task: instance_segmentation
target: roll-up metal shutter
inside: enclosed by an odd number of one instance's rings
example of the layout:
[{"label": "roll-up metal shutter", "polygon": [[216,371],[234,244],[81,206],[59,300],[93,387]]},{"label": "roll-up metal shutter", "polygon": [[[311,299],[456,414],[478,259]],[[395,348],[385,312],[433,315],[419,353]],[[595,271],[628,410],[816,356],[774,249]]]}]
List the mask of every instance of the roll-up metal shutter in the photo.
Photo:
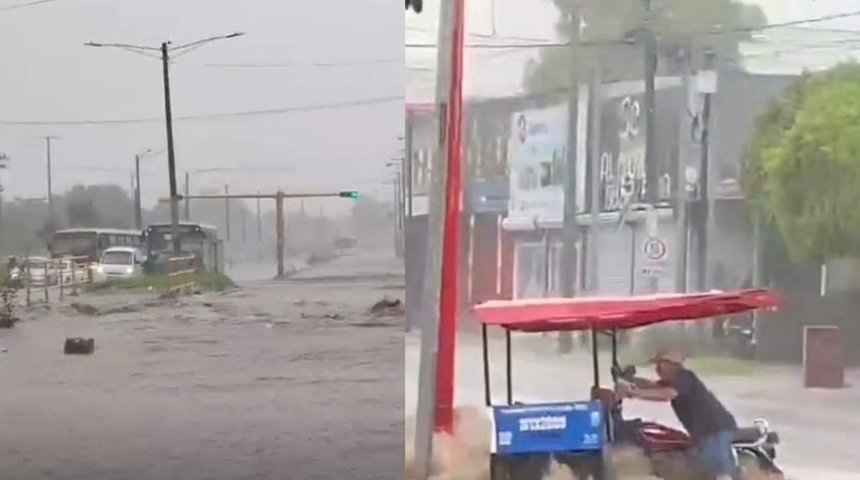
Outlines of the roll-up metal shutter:
[{"label": "roll-up metal shutter", "polygon": [[630,264],[632,240],[630,228],[626,226],[617,227],[614,223],[600,225],[598,258],[599,278],[599,295],[628,295],[630,291]]}]

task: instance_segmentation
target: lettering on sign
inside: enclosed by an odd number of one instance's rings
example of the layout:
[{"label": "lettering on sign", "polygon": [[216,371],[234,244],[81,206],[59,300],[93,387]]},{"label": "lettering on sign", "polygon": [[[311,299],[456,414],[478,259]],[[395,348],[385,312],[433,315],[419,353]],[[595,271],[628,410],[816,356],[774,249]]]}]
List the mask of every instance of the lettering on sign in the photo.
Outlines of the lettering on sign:
[{"label": "lettering on sign", "polygon": [[641,203],[645,201],[649,187],[648,182],[657,182],[650,187],[656,187],[658,200],[662,202],[672,198],[671,176],[665,172],[669,163],[659,148],[655,158],[659,175],[653,179],[647,179],[645,134],[648,127],[643,116],[644,111],[639,94],[607,100],[602,107],[602,126],[598,176],[599,192],[599,210],[605,212],[621,211],[628,203]]},{"label": "lettering on sign", "polygon": [[567,420],[566,416],[541,416],[543,417],[525,418],[519,419],[519,428],[521,432],[534,431],[550,431],[565,430],[567,427]]},{"label": "lettering on sign", "polygon": [[508,431],[498,432],[498,446],[510,446],[512,441],[513,436],[512,432]]},{"label": "lettering on sign", "polygon": [[612,211],[619,210],[627,199],[635,203],[645,196],[646,190],[645,148],[628,151],[622,151],[615,155],[610,152],[602,152],[600,159],[600,165],[599,178],[603,194],[603,211]]}]

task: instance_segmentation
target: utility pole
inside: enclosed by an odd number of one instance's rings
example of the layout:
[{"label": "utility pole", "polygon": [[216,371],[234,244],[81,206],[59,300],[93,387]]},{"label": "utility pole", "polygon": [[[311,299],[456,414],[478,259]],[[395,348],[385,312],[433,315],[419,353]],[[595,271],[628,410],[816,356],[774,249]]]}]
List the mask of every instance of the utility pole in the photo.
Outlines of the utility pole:
[{"label": "utility pole", "polygon": [[406,190],[406,214],[410,219],[413,215],[413,129],[414,131],[412,116],[407,112],[406,121],[406,129],[404,141],[404,166]]},{"label": "utility pole", "polygon": [[142,212],[141,197],[140,174],[140,153],[135,156],[135,172],[134,193],[135,225],[137,230],[142,230]]},{"label": "utility pole", "polygon": [[185,179],[184,192],[185,196],[184,201],[184,218],[186,222],[190,222],[190,174],[187,170],[185,173]]},{"label": "utility pole", "polygon": [[225,204],[225,215],[226,233],[226,237],[228,244],[231,240],[231,227],[230,204],[229,191],[229,187],[226,183],[224,186]]},{"label": "utility pole", "polygon": [[150,56],[157,52],[161,56],[165,111],[165,121],[167,144],[169,181],[170,185],[170,201],[172,232],[172,241],[174,254],[180,254],[179,221],[178,203],[179,199],[175,167],[175,156],[169,70],[169,66],[172,52],[177,52],[177,56],[188,52],[210,42],[235,38],[243,35],[241,32],[232,34],[215,36],[172,47],[170,41],[162,42],[160,47],[123,44],[112,44],[91,42],[85,43],[86,46],[102,48],[107,47],[122,49]]},{"label": "utility pole", "polygon": [[699,169],[689,170],[692,166],[690,161],[692,144],[691,131],[691,100],[696,94],[692,80],[690,58],[691,51],[689,44],[683,48],[679,61],[681,70],[683,97],[679,114],[679,147],[678,164],[675,176],[676,196],[675,209],[676,227],[675,249],[677,257],[675,275],[677,292],[687,292],[688,288],[690,219],[689,212],[690,203],[699,192],[696,178],[688,178],[688,171],[695,171]]},{"label": "utility pole", "polygon": [[171,98],[169,69],[170,57],[169,46],[169,42],[163,42],[160,49],[162,65],[164,98],[166,135],[168,162],[170,202],[171,225],[172,225],[171,237],[173,246],[173,252],[176,256],[180,253],[181,245],[178,226],[179,220],[178,203],[178,196],[175,165],[175,155]]},{"label": "utility pole", "polygon": [[437,418],[441,413],[436,403],[441,402],[438,389],[451,387],[437,383],[440,357],[450,352],[440,352],[441,333],[440,309],[435,309],[440,300],[442,268],[442,241],[444,225],[445,185],[445,165],[444,156],[448,150],[448,144],[451,140],[447,134],[448,113],[452,100],[452,69],[454,57],[455,41],[462,19],[462,0],[440,0],[440,12],[438,34],[436,98],[436,109],[439,137],[431,167],[431,183],[428,218],[429,232],[422,312],[418,392],[416,419],[415,452],[416,480],[426,480],[430,475],[433,448],[432,441],[434,427],[446,419]]},{"label": "utility pole", "polygon": [[[659,172],[656,153],[656,78],[658,58],[655,31],[654,33],[653,10],[652,0],[644,0],[646,11],[646,24],[643,30],[645,55],[644,64],[645,139],[646,197],[646,203],[651,205],[651,210],[645,215],[655,215],[654,226],[659,227],[659,219],[656,207],[659,201]],[[650,275],[648,279],[648,288],[651,293],[656,293],[658,289],[658,279],[656,275]],[[648,236],[657,233],[648,231]]]},{"label": "utility pole", "polygon": [[[568,130],[566,164],[563,187],[564,191],[562,245],[562,254],[559,262],[562,297],[573,298],[576,293],[576,272],[581,268],[577,263],[579,228],[577,221],[577,188],[576,168],[578,161],[578,136],[580,76],[579,71],[582,67],[580,62],[578,48],[580,37],[581,18],[578,12],[572,11],[570,15],[570,37],[569,60],[571,64],[570,93],[568,108]],[[549,274],[551,258],[551,237],[547,231],[545,235],[545,269],[545,290],[550,291]],[[572,334],[568,332],[560,332],[558,338],[558,353],[569,354],[573,348]]]},{"label": "utility pole", "polygon": [[54,222],[54,207],[52,191],[52,140],[61,138],[57,136],[45,136],[44,138],[46,142],[47,184],[47,196],[49,216],[49,222]]},{"label": "utility pole", "polygon": [[[696,220],[697,272],[697,286],[699,291],[707,290],[708,244],[707,236],[708,232],[710,199],[709,194],[709,144],[710,122],[712,102],[712,93],[709,91],[704,94],[700,124],[701,130],[701,144],[700,149],[701,157],[699,179],[699,206]],[[715,53],[709,49],[705,54],[703,70],[713,72]]]},{"label": "utility pole", "polygon": [[399,160],[399,198],[399,208],[398,212],[400,225],[401,245],[402,255],[405,255],[406,221],[406,194],[407,186],[406,165],[405,156]]},{"label": "utility pole", "polygon": [[[258,237],[258,241],[262,243],[262,223],[261,206],[260,199],[259,196],[256,200],[257,227]],[[256,192],[259,194],[259,191]]]},{"label": "utility pole", "polygon": [[[9,157],[4,153],[0,152],[0,170],[4,170],[4,169],[8,168],[8,163]],[[0,224],[2,224],[3,212],[3,196],[4,188],[1,180],[0,183]]]},{"label": "utility pole", "polygon": [[589,89],[589,127],[588,131],[589,147],[589,197],[590,225],[588,239],[586,264],[588,275],[586,283],[588,290],[593,294],[599,293],[600,276],[599,271],[599,249],[600,215],[601,211],[600,194],[601,143],[600,143],[602,124],[602,75],[599,63],[595,63]]},{"label": "utility pole", "polygon": [[243,207],[241,210],[242,234],[242,241],[243,243],[247,243],[247,212],[246,208]]},{"label": "utility pole", "polygon": [[399,199],[398,186],[400,182],[399,177],[399,172],[396,172],[394,181],[392,183],[392,191],[393,195],[392,199],[393,203],[392,211],[394,246],[396,256],[400,258],[400,243],[399,220],[400,215],[399,210]]}]

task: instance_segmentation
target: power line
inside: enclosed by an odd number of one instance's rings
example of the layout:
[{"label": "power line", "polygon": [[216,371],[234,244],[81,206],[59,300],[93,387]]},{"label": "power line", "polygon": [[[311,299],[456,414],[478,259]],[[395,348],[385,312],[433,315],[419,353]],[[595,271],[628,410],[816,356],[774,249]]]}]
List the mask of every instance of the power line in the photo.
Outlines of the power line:
[{"label": "power line", "polygon": [[234,68],[238,69],[245,68],[301,68],[305,67],[320,68],[338,68],[358,66],[368,66],[384,64],[397,63],[402,64],[405,60],[404,56],[397,58],[389,58],[362,60],[356,60],[337,62],[313,62],[303,63],[299,62],[269,63],[209,63],[203,64],[203,66],[213,68]]},{"label": "power line", "polygon": [[[467,31],[466,36],[485,39],[495,39],[511,41],[533,42],[552,42],[552,39],[503,35],[468,32]],[[437,30],[406,26],[405,29],[411,31],[436,34]]]},{"label": "power line", "polygon": [[0,11],[7,11],[19,9],[54,2],[59,0],[35,0],[27,2],[0,7]]},{"label": "power line", "polygon": [[[178,116],[175,120],[190,121],[196,121],[217,120],[233,118],[246,118],[259,116],[274,115],[313,111],[332,110],[395,102],[404,100],[404,95],[395,96],[379,97],[331,103],[307,105],[266,109],[221,113]],[[78,126],[101,125],[126,125],[163,122],[163,117],[148,117],[144,118],[112,119],[62,121],[24,121],[0,120],[0,125],[15,126]]]},{"label": "power line", "polygon": [[[781,28],[805,25],[855,17],[860,16],[860,10],[802,19],[792,21],[773,23],[755,27],[739,27],[696,32],[687,34],[692,37],[715,36],[738,33],[750,33]],[[511,43],[505,44],[497,43],[484,44],[476,43],[464,45],[466,49],[531,49],[546,48],[569,47],[571,42],[537,42],[533,43]],[[588,40],[577,42],[577,45],[585,47],[592,46],[631,45],[634,40],[622,39],[603,39],[601,40]],[[438,48],[436,43],[407,43],[405,48]]]}]

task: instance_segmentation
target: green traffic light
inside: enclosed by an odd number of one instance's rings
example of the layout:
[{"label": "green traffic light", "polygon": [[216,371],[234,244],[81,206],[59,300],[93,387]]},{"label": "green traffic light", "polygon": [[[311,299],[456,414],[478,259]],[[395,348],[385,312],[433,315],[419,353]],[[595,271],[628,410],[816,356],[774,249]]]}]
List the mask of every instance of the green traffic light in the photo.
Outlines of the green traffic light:
[{"label": "green traffic light", "polygon": [[339,193],[339,196],[343,198],[348,198],[357,199],[359,195],[357,191],[344,191]]}]

